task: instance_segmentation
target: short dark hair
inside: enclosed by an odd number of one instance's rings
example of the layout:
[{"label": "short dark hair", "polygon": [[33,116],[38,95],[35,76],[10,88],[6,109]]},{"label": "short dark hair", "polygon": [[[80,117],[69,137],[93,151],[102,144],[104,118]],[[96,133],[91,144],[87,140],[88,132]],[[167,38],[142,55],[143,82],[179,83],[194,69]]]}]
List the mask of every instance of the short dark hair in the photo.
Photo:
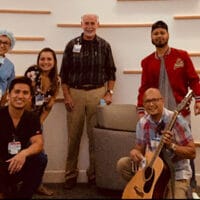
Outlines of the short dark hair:
[{"label": "short dark hair", "polygon": [[168,26],[164,21],[160,20],[156,22],[152,25],[152,27],[151,31],[152,33],[155,29],[160,28],[166,29],[168,33]]},{"label": "short dark hair", "polygon": [[24,84],[28,85],[30,89],[31,95],[33,95],[33,90],[32,83],[30,79],[24,76],[19,76],[21,77],[18,77],[12,80],[10,85],[9,88],[9,93],[10,93],[16,84]]}]

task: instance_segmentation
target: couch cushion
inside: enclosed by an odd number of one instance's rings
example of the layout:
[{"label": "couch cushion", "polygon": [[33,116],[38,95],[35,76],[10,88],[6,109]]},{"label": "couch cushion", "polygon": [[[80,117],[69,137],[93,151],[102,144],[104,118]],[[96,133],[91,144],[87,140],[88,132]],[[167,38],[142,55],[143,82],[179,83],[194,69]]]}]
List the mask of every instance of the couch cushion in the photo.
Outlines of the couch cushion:
[{"label": "couch cushion", "polygon": [[102,128],[117,130],[134,131],[136,130],[136,124],[138,119],[137,116],[136,109],[136,105],[130,104],[110,104],[112,105],[107,105],[103,106],[99,105],[97,107],[97,127]]},{"label": "couch cushion", "polygon": [[134,147],[135,143],[135,132],[114,130],[102,129],[98,128],[94,128],[94,143],[95,149],[94,147],[95,159],[96,179],[96,183],[98,187],[110,189],[121,190],[123,190],[127,183],[122,177],[116,170],[117,162],[121,157],[128,156],[131,149]]}]

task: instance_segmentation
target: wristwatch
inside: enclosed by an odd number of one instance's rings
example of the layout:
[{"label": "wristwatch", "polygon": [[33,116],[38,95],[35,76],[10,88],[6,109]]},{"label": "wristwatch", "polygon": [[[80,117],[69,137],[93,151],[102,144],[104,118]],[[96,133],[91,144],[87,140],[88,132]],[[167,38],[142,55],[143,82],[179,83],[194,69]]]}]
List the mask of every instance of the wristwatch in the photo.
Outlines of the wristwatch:
[{"label": "wristwatch", "polygon": [[176,147],[177,147],[175,143],[171,143],[170,148],[175,152],[176,151]]},{"label": "wristwatch", "polygon": [[114,91],[110,89],[109,89],[106,91],[112,95],[114,94]]}]

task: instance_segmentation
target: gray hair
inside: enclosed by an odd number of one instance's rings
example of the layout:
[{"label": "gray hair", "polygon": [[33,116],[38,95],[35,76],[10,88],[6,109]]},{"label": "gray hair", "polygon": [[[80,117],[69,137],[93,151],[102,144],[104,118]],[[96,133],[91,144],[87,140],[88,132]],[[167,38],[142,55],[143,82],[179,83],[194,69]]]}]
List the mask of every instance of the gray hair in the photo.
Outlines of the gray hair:
[{"label": "gray hair", "polygon": [[94,16],[97,20],[98,23],[99,21],[99,16],[96,14],[85,14],[81,16],[81,22],[83,22],[84,17],[89,16]]}]

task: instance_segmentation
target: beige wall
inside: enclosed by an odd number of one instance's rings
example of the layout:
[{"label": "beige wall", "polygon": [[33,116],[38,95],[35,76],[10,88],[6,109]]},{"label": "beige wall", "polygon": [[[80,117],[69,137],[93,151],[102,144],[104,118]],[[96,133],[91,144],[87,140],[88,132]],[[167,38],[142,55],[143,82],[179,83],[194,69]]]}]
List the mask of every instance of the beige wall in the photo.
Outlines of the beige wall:
[{"label": "beige wall", "polygon": [[[170,38],[169,42],[171,46],[188,50],[188,52],[200,52],[200,19],[180,20],[174,19],[175,15],[200,15],[200,0],[153,0],[149,1],[145,0],[137,1],[99,0],[47,0],[43,1],[35,0],[0,0],[1,9],[38,10],[49,10],[52,14],[18,14],[0,13],[1,21],[1,27],[12,31],[17,36],[40,36],[45,38],[44,41],[17,41],[14,50],[39,50],[44,47],[48,46],[58,51],[64,50],[66,43],[71,39],[81,33],[81,28],[60,28],[56,25],[60,23],[73,23],[78,24],[80,21],[80,16],[85,13],[97,13],[100,18],[100,23],[105,24],[117,23],[122,24],[152,23],[160,19],[166,21],[169,26]],[[122,28],[113,28],[100,28],[97,33],[110,42],[117,67],[117,79],[114,97],[114,103],[136,103],[138,87],[140,83],[140,74],[123,74],[123,70],[140,70],[140,63],[141,59],[154,50],[150,40],[150,27]],[[49,163],[46,172],[45,181],[56,182],[64,180],[65,159],[67,150],[67,131],[65,117],[65,109],[63,103],[56,103],[45,124],[45,149],[49,156]],[[17,76],[23,74],[26,68],[36,62],[36,54],[9,54],[8,57],[15,63]],[[88,155],[87,148],[88,146],[86,134],[84,132],[79,159],[79,166],[80,172],[79,181],[86,181],[85,172],[88,165]],[[192,119],[193,134],[196,140],[199,140],[200,126],[198,125],[200,120],[200,116],[194,117],[193,114]],[[200,57],[191,57],[195,65],[196,69],[200,69]],[[62,55],[58,53],[58,59],[59,69],[61,64]],[[196,166],[198,175],[200,170],[198,165],[199,155]]]}]

